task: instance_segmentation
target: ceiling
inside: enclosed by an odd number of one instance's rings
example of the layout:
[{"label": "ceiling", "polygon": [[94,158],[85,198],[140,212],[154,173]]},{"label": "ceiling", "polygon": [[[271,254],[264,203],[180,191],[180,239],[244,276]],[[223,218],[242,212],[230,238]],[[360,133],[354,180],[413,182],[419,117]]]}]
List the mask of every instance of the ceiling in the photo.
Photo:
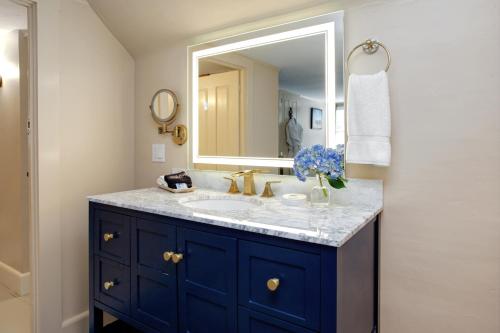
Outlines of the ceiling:
[{"label": "ceiling", "polygon": [[272,65],[279,69],[279,82],[280,88],[309,98],[321,100],[325,99],[325,39],[324,35],[318,35],[305,37],[253,48],[238,52],[248,57]]},{"label": "ceiling", "polygon": [[27,11],[25,7],[15,4],[9,0],[0,0],[0,30],[7,31],[22,29],[27,29]]},{"label": "ceiling", "polygon": [[278,15],[329,2],[331,0],[88,0],[91,6],[110,30],[132,55],[136,56],[148,51],[170,43],[226,28]]}]

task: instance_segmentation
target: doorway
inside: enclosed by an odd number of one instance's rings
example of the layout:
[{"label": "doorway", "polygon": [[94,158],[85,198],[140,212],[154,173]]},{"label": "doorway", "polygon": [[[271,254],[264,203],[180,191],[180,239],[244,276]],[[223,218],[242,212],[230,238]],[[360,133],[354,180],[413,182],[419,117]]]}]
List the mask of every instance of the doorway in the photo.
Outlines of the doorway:
[{"label": "doorway", "polygon": [[30,78],[30,41],[28,22],[28,8],[12,0],[0,0],[0,171],[0,182],[2,189],[0,196],[0,332],[23,333],[32,333],[32,315],[33,311],[31,255],[32,249],[32,228],[30,206],[31,197],[30,164],[30,140],[29,136],[31,83]]}]

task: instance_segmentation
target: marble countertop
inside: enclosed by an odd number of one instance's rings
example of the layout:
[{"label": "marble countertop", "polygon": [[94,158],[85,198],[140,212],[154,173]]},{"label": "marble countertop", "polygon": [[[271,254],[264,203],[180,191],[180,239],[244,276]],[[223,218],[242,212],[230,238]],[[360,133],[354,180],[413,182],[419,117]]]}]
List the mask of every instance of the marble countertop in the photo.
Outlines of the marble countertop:
[{"label": "marble countertop", "polygon": [[[92,196],[88,197],[89,201],[109,205],[150,213],[251,232],[335,247],[340,247],[382,211],[382,181],[362,181],[354,184],[363,195],[341,195],[345,198],[336,202],[335,200],[329,208],[313,208],[308,204],[298,207],[285,205],[280,197],[262,198],[258,196],[246,197],[240,194],[232,195],[217,191],[206,189],[198,189],[193,193],[174,194],[158,188],[150,188]],[[181,203],[195,199],[215,199],[250,200],[256,204],[256,208],[236,211],[215,211],[196,208],[189,208]]]}]

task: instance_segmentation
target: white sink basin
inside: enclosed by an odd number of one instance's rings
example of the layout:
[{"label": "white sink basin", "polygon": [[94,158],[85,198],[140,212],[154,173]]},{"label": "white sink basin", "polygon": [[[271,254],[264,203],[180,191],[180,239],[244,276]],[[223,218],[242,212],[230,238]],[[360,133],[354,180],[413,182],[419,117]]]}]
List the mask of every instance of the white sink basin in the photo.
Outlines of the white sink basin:
[{"label": "white sink basin", "polygon": [[236,211],[244,211],[254,209],[258,207],[262,204],[259,199],[254,198],[250,198],[239,196],[202,196],[200,197],[193,197],[183,198],[179,200],[179,203],[187,207],[194,209],[206,210],[215,211],[225,212]]}]

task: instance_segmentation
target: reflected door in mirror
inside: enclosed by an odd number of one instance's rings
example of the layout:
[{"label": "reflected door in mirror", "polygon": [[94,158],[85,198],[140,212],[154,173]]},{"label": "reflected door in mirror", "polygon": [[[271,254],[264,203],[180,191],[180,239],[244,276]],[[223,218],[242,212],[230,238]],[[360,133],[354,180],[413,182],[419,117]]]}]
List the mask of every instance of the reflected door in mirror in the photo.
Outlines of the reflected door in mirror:
[{"label": "reflected door in mirror", "polygon": [[[240,113],[240,72],[236,70],[215,74],[205,75],[199,78],[199,150],[201,155],[208,156],[240,156],[240,143],[241,139],[240,122],[243,118]],[[197,164],[196,167],[200,169],[235,170],[239,169],[233,166],[219,165],[211,165]]]}]

